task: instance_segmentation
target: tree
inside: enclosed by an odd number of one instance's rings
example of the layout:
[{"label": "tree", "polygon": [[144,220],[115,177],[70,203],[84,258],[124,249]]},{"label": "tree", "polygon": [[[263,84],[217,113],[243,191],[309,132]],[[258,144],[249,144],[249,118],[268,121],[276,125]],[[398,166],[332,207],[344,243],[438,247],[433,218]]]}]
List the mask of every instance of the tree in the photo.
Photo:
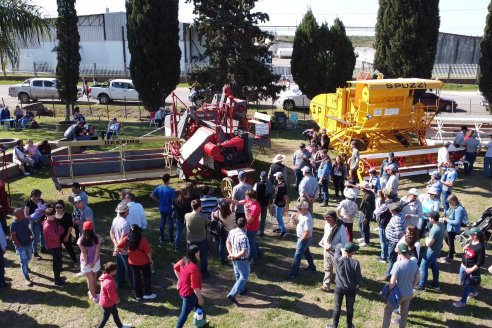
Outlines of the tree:
[{"label": "tree", "polygon": [[128,47],[131,55],[130,72],[134,85],[140,96],[143,104],[147,110],[154,110],[165,104],[165,99],[176,87],[179,82],[180,74],[180,65],[181,51],[179,47],[179,27],[178,14],[179,0],[128,0],[126,4],[127,18]]},{"label": "tree", "polygon": [[319,26],[311,10],[308,10],[296,31],[294,39],[293,52],[291,62],[291,69],[294,80],[302,91],[310,99],[319,94],[334,92],[336,88],[344,85],[346,81],[351,79],[356,60],[353,47],[351,42],[346,35],[343,23],[337,18],[330,30],[326,22]]},{"label": "tree", "polygon": [[57,54],[57,65],[56,69],[57,83],[57,88],[61,99],[65,101],[66,107],[66,121],[70,121],[70,105],[73,110],[74,104],[77,99],[77,86],[79,79],[79,67],[81,59],[79,49],[79,45],[80,37],[78,29],[78,20],[77,13],[75,9],[75,0],[57,0],[57,6],[58,16],[56,19],[56,33],[58,41]]},{"label": "tree", "polygon": [[0,57],[1,67],[5,75],[7,61],[13,66],[17,66],[19,59],[19,47],[25,46],[34,41],[39,41],[39,38],[47,34],[49,27],[49,21],[43,18],[40,11],[40,7],[33,5],[27,0],[0,0]]},{"label": "tree", "polygon": [[483,38],[480,45],[479,74],[479,81],[478,79],[479,88],[485,98],[489,101],[489,110],[492,114],[492,108],[490,104],[492,104],[492,0],[488,7],[488,14],[486,20],[486,24],[484,32]]},{"label": "tree", "polygon": [[207,89],[213,91],[221,90],[224,84],[233,82],[233,95],[250,101],[274,97],[283,88],[275,83],[281,77],[273,72],[271,66],[271,54],[268,49],[272,36],[258,27],[258,23],[263,23],[269,20],[268,14],[260,12],[252,12],[257,0],[186,0],[195,4],[194,12],[197,16],[194,21],[197,32],[205,44],[205,50],[198,60],[208,60],[208,65],[201,67],[194,67],[194,71],[191,77],[191,85],[197,89]]},{"label": "tree", "polygon": [[431,78],[437,46],[440,22],[439,11],[439,0],[380,0],[376,28],[376,39],[375,44],[376,52],[374,62],[374,66],[387,77],[393,78],[402,77]]}]

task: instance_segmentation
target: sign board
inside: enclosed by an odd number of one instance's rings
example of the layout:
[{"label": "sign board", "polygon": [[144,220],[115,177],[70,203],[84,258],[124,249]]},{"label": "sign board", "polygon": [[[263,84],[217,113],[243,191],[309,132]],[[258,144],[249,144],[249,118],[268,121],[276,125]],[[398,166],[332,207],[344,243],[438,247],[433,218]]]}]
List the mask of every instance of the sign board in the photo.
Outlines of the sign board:
[{"label": "sign board", "polygon": [[384,110],[384,115],[387,116],[399,115],[399,108],[388,108]]},{"label": "sign board", "polygon": [[160,137],[148,137],[116,139],[114,140],[104,140],[100,139],[96,140],[87,140],[73,141],[65,140],[57,141],[56,144],[57,147],[88,146],[95,146],[116,145],[141,144],[151,142],[167,142],[178,141],[181,139],[175,137],[158,136]]},{"label": "sign board", "polygon": [[269,128],[269,124],[267,123],[256,123],[255,126],[255,134],[258,135],[265,136],[269,136],[270,133]]}]

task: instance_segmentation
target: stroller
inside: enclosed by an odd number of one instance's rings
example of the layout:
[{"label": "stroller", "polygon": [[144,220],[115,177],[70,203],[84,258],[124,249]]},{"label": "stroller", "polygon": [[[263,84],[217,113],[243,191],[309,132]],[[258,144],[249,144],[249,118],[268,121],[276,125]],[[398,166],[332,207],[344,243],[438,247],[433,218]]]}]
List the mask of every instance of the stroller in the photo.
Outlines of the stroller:
[{"label": "stroller", "polygon": [[[477,227],[484,233],[486,243],[492,240],[492,226],[492,207],[488,207],[483,213],[479,221],[476,222],[471,225],[470,228]],[[464,230],[460,235],[456,236],[456,239],[462,247],[464,246],[469,239],[469,235]]]}]

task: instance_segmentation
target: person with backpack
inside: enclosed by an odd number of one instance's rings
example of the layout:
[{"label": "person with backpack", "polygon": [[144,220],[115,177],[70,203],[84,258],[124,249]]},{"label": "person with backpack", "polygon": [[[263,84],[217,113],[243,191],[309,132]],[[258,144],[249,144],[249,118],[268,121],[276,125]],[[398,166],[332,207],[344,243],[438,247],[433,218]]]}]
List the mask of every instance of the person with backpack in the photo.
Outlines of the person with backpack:
[{"label": "person with backpack", "polygon": [[212,219],[210,223],[209,231],[212,236],[216,239],[218,248],[218,252],[221,260],[222,265],[228,265],[226,254],[226,242],[229,232],[233,230],[236,227],[235,212],[231,211],[231,207],[228,200],[221,197],[218,201],[219,209],[211,213],[211,217]]},{"label": "person with backpack", "polygon": [[[129,234],[123,237],[116,247],[117,247],[118,251],[128,251],[128,264],[129,262],[133,275],[133,284],[135,292],[135,299],[138,301],[152,299],[156,298],[156,294],[152,294],[151,283],[151,275],[152,255],[150,246],[145,236],[142,235],[142,230],[137,224],[131,225]],[[144,285],[142,289],[141,273],[143,275],[143,279]]]},{"label": "person with backpack", "polygon": [[447,225],[446,233],[445,237],[445,241],[449,248],[447,256],[440,259],[440,263],[449,263],[453,260],[455,253],[455,247],[454,243],[456,235],[460,233],[462,225],[468,225],[469,223],[468,216],[465,209],[459,201],[456,195],[451,195],[446,199],[450,206],[448,210],[444,214],[443,220]]},{"label": "person with backpack", "polygon": [[392,215],[388,207],[389,204],[393,202],[390,189],[383,189],[382,193],[384,198],[380,206],[376,209],[374,213],[378,226],[380,245],[381,249],[381,253],[379,257],[377,257],[377,261],[382,263],[386,263],[388,258],[388,250],[389,244],[385,234],[385,230],[392,216]]},{"label": "person with backpack", "polygon": [[257,199],[261,209],[260,223],[259,236],[262,237],[264,236],[264,231],[266,222],[266,218],[269,210],[272,204],[274,195],[274,190],[273,185],[267,178],[267,172],[263,170],[260,174],[260,181],[256,183],[253,187],[257,194]]}]

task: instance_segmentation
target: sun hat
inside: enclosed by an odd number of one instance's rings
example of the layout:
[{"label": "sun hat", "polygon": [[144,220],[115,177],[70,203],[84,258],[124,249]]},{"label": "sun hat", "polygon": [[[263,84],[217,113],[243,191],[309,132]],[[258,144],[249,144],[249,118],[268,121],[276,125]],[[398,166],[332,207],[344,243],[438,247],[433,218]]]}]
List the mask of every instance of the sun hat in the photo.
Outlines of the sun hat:
[{"label": "sun hat", "polygon": [[283,173],[281,172],[277,172],[273,174],[275,175],[274,176],[278,178],[283,178]]},{"label": "sun hat", "polygon": [[352,188],[345,188],[343,192],[343,194],[346,198],[355,199],[357,196],[355,192]]},{"label": "sun hat", "polygon": [[272,160],[272,163],[278,163],[282,161],[286,158],[286,156],[281,154],[277,154]]},{"label": "sun hat", "polygon": [[359,248],[359,246],[358,245],[354,243],[349,242],[345,244],[344,248],[347,252],[351,253],[356,252]]},{"label": "sun hat", "polygon": [[325,219],[330,218],[336,221],[338,218],[337,214],[335,210],[329,210],[324,214],[323,218]]},{"label": "sun hat", "polygon": [[307,167],[309,166],[305,166],[300,170],[305,173],[309,173],[311,172],[311,168]]},{"label": "sun hat", "polygon": [[483,234],[482,230],[479,229],[481,228],[476,227],[472,227],[474,228],[469,229],[467,232],[468,235],[477,235],[479,236]]},{"label": "sun hat", "polygon": [[415,188],[411,188],[410,190],[409,188],[408,194],[414,195],[415,196],[419,196],[419,191]]},{"label": "sun hat", "polygon": [[93,227],[93,222],[91,221],[85,221],[83,224],[83,229],[84,231],[93,230],[94,226]]},{"label": "sun hat", "polygon": [[367,190],[372,190],[372,185],[367,181],[363,181],[360,185],[359,183],[359,187]]},{"label": "sun hat", "polygon": [[120,202],[117,206],[115,210],[115,212],[120,213],[122,213],[128,210],[129,208],[127,204],[123,201],[121,202]]},{"label": "sun hat", "polygon": [[73,200],[75,204],[76,203],[83,201],[81,200],[83,199],[79,196],[76,196],[76,198],[75,196]]}]

